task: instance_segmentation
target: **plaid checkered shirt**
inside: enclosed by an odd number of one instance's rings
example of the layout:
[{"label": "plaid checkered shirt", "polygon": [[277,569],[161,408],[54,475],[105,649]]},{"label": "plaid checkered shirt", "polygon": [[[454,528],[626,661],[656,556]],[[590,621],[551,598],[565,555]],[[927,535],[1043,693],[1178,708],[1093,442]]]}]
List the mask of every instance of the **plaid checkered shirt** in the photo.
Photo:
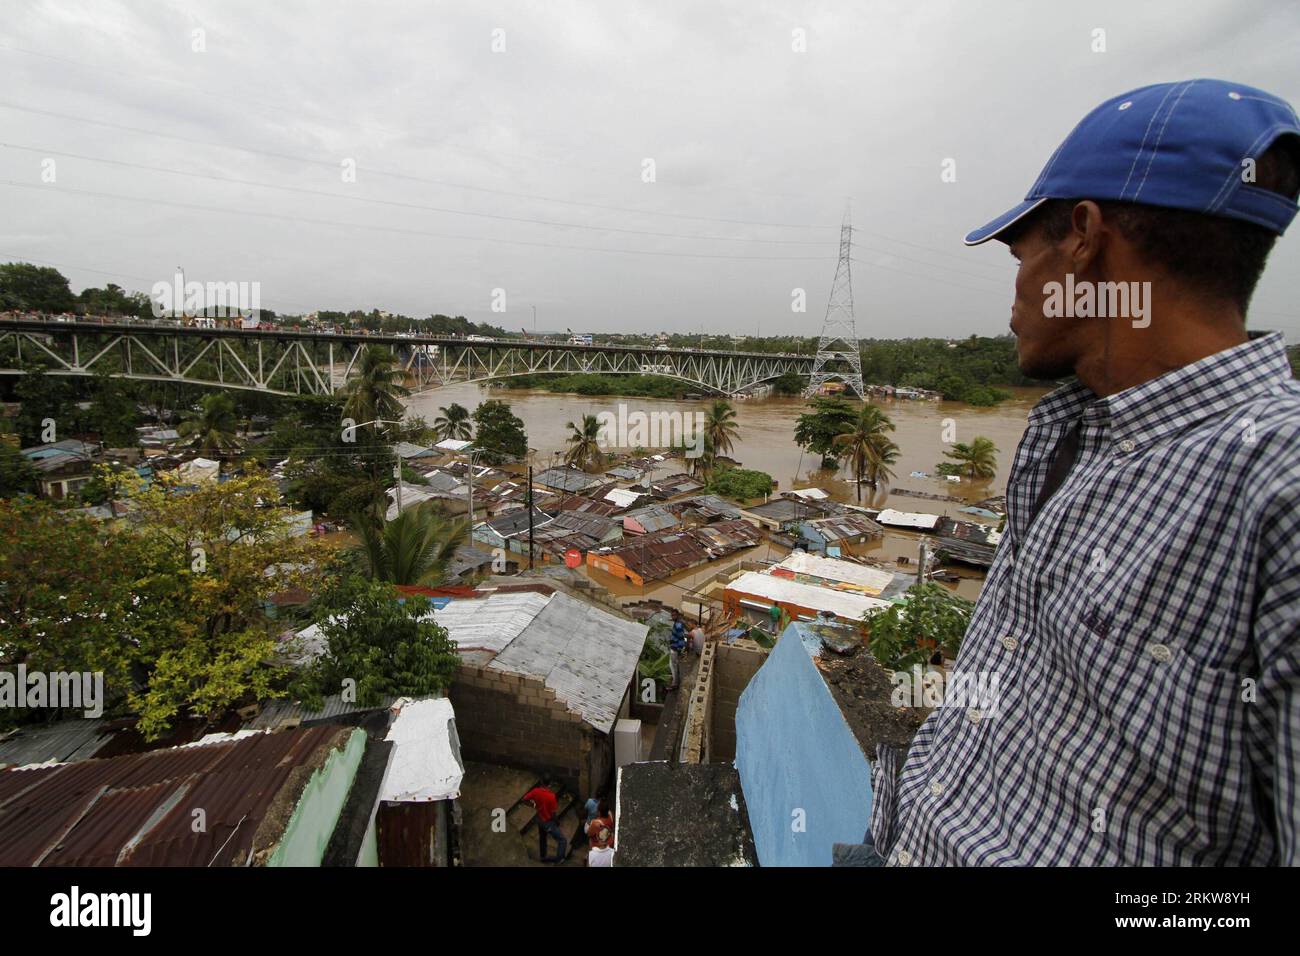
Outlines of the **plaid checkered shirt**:
[{"label": "plaid checkered shirt", "polygon": [[[1007,490],[1008,523],[949,679],[944,704],[930,712],[899,770],[897,753],[882,746],[873,770],[872,839],[888,865],[1255,865],[1300,863],[1300,454],[1300,384],[1293,382],[1282,336],[1273,332],[1102,399],[1077,382],[1055,390],[1035,405],[1013,463]],[[1061,438],[1081,420],[1077,460],[1059,490],[1029,519]]]}]

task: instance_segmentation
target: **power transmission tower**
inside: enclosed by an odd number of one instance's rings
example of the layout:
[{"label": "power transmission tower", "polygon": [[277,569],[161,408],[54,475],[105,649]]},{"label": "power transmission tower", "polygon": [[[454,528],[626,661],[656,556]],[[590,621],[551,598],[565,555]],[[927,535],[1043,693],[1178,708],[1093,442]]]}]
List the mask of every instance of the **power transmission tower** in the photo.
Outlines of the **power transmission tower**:
[{"label": "power transmission tower", "polygon": [[[829,380],[840,380],[861,399],[865,400],[859,345],[855,327],[851,271],[851,231],[849,212],[846,208],[841,230],[839,259],[818,346],[818,350],[805,397],[813,395]],[[832,371],[830,366],[836,366],[840,370]]]}]

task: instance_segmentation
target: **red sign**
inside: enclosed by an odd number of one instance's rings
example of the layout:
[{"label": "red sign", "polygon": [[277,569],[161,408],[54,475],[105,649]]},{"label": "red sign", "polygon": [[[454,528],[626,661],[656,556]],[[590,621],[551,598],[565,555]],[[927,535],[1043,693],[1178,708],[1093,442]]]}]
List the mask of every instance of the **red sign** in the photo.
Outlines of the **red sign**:
[{"label": "red sign", "polygon": [[567,567],[574,570],[582,564],[583,557],[582,552],[577,549],[571,548],[566,551],[564,557],[564,561]]}]

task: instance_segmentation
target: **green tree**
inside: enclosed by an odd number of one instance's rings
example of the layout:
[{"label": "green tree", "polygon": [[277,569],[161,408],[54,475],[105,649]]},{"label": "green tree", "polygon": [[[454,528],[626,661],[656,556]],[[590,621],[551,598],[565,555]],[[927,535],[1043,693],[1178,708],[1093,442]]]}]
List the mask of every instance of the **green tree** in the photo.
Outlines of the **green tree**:
[{"label": "green tree", "polygon": [[716,400],[709,406],[704,423],[704,431],[707,442],[715,456],[730,456],[739,435],[739,426],[736,420],[736,411],[726,400]]},{"label": "green tree", "polygon": [[[133,685],[133,672],[174,628],[176,615],[188,611],[181,575],[182,553],[159,550],[130,529],[111,529],[78,515],[58,510],[48,500],[28,499],[0,500],[0,670],[24,663],[30,670],[103,673],[106,703],[123,701]],[[0,709],[0,725],[26,715]]]},{"label": "green tree", "polygon": [[474,445],[482,451],[481,460],[487,464],[495,465],[524,459],[528,453],[527,439],[522,420],[513,414],[509,403],[494,399],[482,403],[474,410],[473,417],[476,427]]},{"label": "green tree", "polygon": [[136,402],[126,382],[102,370],[94,376],[90,410],[86,418],[89,428],[99,434],[101,443],[112,448],[134,447],[140,443],[136,429],[140,417]]},{"label": "green tree", "polygon": [[774,487],[771,475],[761,471],[750,469],[723,467],[711,476],[706,486],[707,491],[739,501],[744,501],[769,495]]},{"label": "green tree", "polygon": [[323,655],[309,666],[292,688],[310,706],[319,706],[324,695],[337,693],[345,687],[355,687],[357,703],[371,707],[389,696],[426,696],[445,692],[453,680],[460,661],[457,648],[431,614],[431,602],[421,596],[401,596],[388,584],[352,576],[341,579],[326,591],[316,611],[325,649]]},{"label": "green tree", "polygon": [[817,396],[807,404],[812,410],[799,416],[796,425],[794,436],[796,444],[820,456],[825,467],[834,467],[836,463],[835,438],[847,427],[852,425],[858,416],[853,405],[843,399]]},{"label": "green tree", "polygon": [[867,403],[862,406],[855,421],[834,437],[833,448],[840,456],[849,460],[854,474],[858,501],[861,502],[861,484],[864,477],[874,490],[880,480],[892,478],[893,474],[888,466],[897,460],[899,448],[886,434],[896,429],[891,419],[877,406]]},{"label": "green tree", "polygon": [[22,494],[33,493],[37,490],[40,473],[28,458],[6,441],[0,440],[0,498],[9,498]]},{"label": "green tree", "polygon": [[354,523],[359,542],[352,550],[352,556],[368,578],[372,580],[402,585],[436,584],[441,582],[457,547],[465,541],[468,525],[465,520],[453,520],[442,514],[432,502],[423,502],[418,505],[404,510],[394,518],[381,524],[363,518]]},{"label": "green tree", "polygon": [[452,403],[448,406],[440,407],[439,414],[434,420],[433,427],[438,439],[468,440],[472,435],[472,427],[469,410],[456,403]]},{"label": "green tree", "polygon": [[75,431],[74,422],[76,411],[71,389],[66,379],[48,374],[43,366],[30,364],[14,386],[14,393],[21,405],[16,423],[22,443],[26,446],[46,443],[47,429],[52,423],[56,440],[68,437]]},{"label": "green tree", "polygon": [[404,375],[393,353],[381,346],[371,345],[362,352],[359,373],[347,386],[344,414],[358,424],[380,420],[400,421],[405,412],[401,399],[411,394],[403,383]]},{"label": "green tree", "polygon": [[237,436],[237,418],[233,399],[226,392],[213,392],[202,397],[199,411],[187,413],[177,428],[178,435],[187,440],[186,445],[205,457],[220,459],[237,452],[239,448]]},{"label": "green tree", "polygon": [[238,701],[275,696],[284,670],[270,664],[278,650],[265,609],[272,595],[308,582],[318,583],[330,553],[318,539],[290,535],[286,508],[264,506],[278,499],[277,487],[264,473],[255,473],[222,483],[206,482],[188,494],[177,494],[165,476],[133,494],[140,535],[152,554],[166,558],[166,571],[155,585],[181,598],[170,607],[172,617],[166,630],[137,646],[137,663],[146,673],[145,685],[129,696],[140,717],[139,728],[149,740],[158,737],[183,712],[214,718]]},{"label": "green tree", "polygon": [[76,300],[69,286],[68,281],[57,269],[24,263],[12,262],[0,265],[0,310],[11,310],[58,313],[71,311],[75,306]]},{"label": "green tree", "polygon": [[957,596],[938,584],[924,583],[908,588],[906,602],[868,613],[863,618],[869,633],[869,644],[872,655],[886,670],[905,671],[916,665],[925,666],[936,651],[941,650],[950,658],[955,658],[974,609],[973,603]]},{"label": "green tree", "polygon": [[953,473],[962,475],[972,479],[990,480],[996,473],[996,458],[998,449],[990,439],[978,435],[969,443],[955,443],[952,449],[944,452],[945,456],[954,459],[955,465],[941,466],[940,471],[944,473]]},{"label": "green tree", "polygon": [[583,415],[580,427],[571,421],[565,426],[571,431],[567,440],[569,447],[565,455],[566,464],[584,469],[595,468],[602,465],[605,457],[600,445],[600,437],[601,425],[596,415]]}]

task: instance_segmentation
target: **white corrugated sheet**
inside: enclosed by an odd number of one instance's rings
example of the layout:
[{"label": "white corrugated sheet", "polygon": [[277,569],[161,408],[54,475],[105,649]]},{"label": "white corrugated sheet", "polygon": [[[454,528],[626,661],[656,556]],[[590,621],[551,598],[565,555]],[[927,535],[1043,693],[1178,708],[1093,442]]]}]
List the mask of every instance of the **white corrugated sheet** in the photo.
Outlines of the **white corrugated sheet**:
[{"label": "white corrugated sheet", "polygon": [[484,598],[468,598],[452,600],[444,608],[434,611],[434,620],[448,631],[450,637],[461,650],[484,649],[498,654],[526,628],[546,605],[550,596],[534,592],[511,592],[494,594]]},{"label": "white corrugated sheet", "polygon": [[641,497],[641,494],[625,489],[612,489],[604,495],[604,500],[611,502],[622,508],[627,508],[634,504]]},{"label": "white corrugated sheet", "polygon": [[829,498],[829,494],[823,490],[818,488],[808,488],[804,489],[792,489],[789,493],[802,499],[809,500],[820,500]]},{"label": "white corrugated sheet", "polygon": [[542,679],[569,708],[598,730],[609,734],[615,722],[625,693],[634,675],[648,632],[648,626],[621,618],[557,591],[533,621],[488,665],[490,669]]},{"label": "white corrugated sheet", "polygon": [[883,509],[875,520],[882,525],[923,529],[933,529],[939,521],[941,516],[933,514],[904,512],[893,509]]},{"label": "white corrugated sheet", "polygon": [[443,697],[416,700],[403,699],[393,706],[401,708],[384,738],[394,744],[380,789],[379,799],[383,801],[412,802],[451,799],[458,797],[464,772],[451,702]]},{"label": "white corrugated sheet", "polygon": [[878,595],[893,579],[895,573],[848,561],[833,559],[797,550],[775,566],[800,574],[813,576],[858,587],[872,595]]},{"label": "white corrugated sheet", "polygon": [[866,612],[889,607],[890,602],[854,593],[811,585],[765,573],[750,571],[728,584],[726,590],[742,597],[757,598],[766,602],[780,602],[817,611],[828,611],[845,620],[859,621]]},{"label": "white corrugated sheet", "polygon": [[458,452],[469,446],[472,442],[468,440],[445,439],[435,444],[437,448],[454,452]]}]

